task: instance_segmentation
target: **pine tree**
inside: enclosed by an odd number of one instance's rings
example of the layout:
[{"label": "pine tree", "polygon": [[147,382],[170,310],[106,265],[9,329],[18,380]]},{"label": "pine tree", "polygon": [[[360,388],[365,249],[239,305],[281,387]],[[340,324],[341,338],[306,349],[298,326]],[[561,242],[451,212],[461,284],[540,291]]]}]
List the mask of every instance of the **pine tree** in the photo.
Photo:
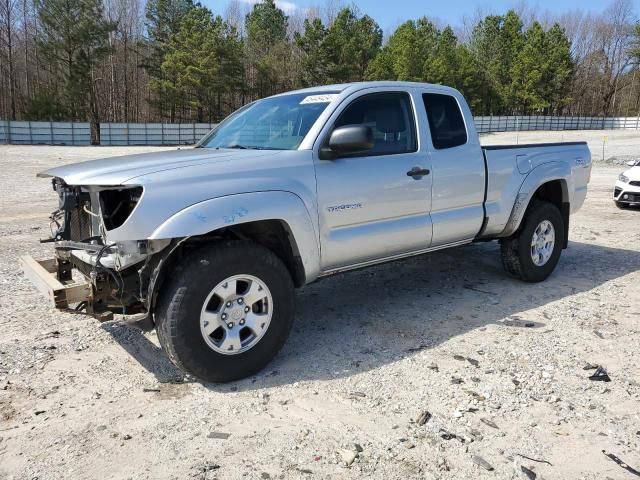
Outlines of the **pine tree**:
[{"label": "pine tree", "polygon": [[148,37],[153,44],[162,51],[162,48],[168,44],[172,36],[176,34],[180,28],[182,20],[195,6],[192,0],[148,0],[146,4],[145,10],[147,33]]},{"label": "pine tree", "polygon": [[144,65],[151,78],[150,83],[151,89],[159,95],[149,101],[158,111],[162,119],[167,112],[171,123],[175,121],[177,105],[175,98],[169,94],[176,82],[175,77],[167,77],[167,71],[163,72],[161,66],[168,51],[169,43],[173,36],[178,33],[182,20],[187,13],[194,8],[193,0],[148,0],[145,9],[147,36],[150,52]]},{"label": "pine tree", "polygon": [[455,77],[455,87],[461,91],[474,114],[479,114],[483,113],[483,108],[485,95],[496,96],[486,77],[484,69],[476,60],[469,49],[466,45],[461,44],[456,47],[457,65],[458,68]]},{"label": "pine tree", "polygon": [[246,54],[249,66],[248,79],[250,88],[253,96],[258,98],[273,94],[291,87],[287,73],[290,69],[291,53],[290,46],[287,41],[288,18],[282,10],[278,8],[273,0],[263,0],[255,5],[245,19],[246,41]]},{"label": "pine tree", "polygon": [[387,44],[382,48],[380,52],[369,64],[366,74],[366,78],[372,80],[414,80],[420,75],[416,60],[408,57],[415,53],[416,48],[415,44],[416,40],[416,26],[414,21],[407,21],[398,27],[389,38]]},{"label": "pine tree", "polygon": [[526,33],[526,39],[523,47],[512,63],[510,89],[513,93],[511,100],[515,102],[518,112],[522,114],[539,113],[550,105],[544,96],[545,55],[545,33],[542,27],[538,22],[534,22]]},{"label": "pine tree", "polygon": [[328,31],[319,18],[312,19],[314,20],[305,19],[303,33],[295,32],[294,39],[296,45],[302,52],[300,78],[298,79],[300,84],[305,87],[324,84],[328,83],[328,64],[329,60],[326,48],[326,39]]},{"label": "pine tree", "polygon": [[550,113],[561,113],[563,108],[570,103],[571,99],[570,91],[571,89],[571,83],[575,70],[575,66],[571,54],[571,44],[563,28],[555,24],[545,33],[545,44],[544,48],[545,56],[545,69],[543,77],[544,91],[543,95],[550,107]]},{"label": "pine tree", "polygon": [[514,58],[511,73],[512,79],[511,86],[514,102],[520,112],[525,113],[544,113],[551,114],[563,108],[570,100],[569,92],[571,79],[574,67],[570,51],[570,43],[563,29],[557,23],[546,33],[538,21],[533,23],[526,33],[524,46]]},{"label": "pine tree", "polygon": [[374,20],[366,15],[359,18],[351,8],[345,8],[340,11],[329,29],[324,42],[328,58],[327,77],[328,82],[337,83],[364,80],[369,64],[379,52],[382,42],[382,30]]},{"label": "pine tree", "polygon": [[483,93],[483,104],[481,110],[483,114],[492,114],[501,113],[502,105],[502,100],[498,91],[501,84],[502,55],[500,45],[500,37],[502,21],[502,17],[493,15],[486,17],[482,20],[474,27],[470,44],[470,49],[478,64],[482,65],[487,79],[487,87]]},{"label": "pine tree", "polygon": [[351,9],[345,8],[339,11],[331,26],[327,28],[319,19],[305,20],[303,34],[298,33],[294,35],[295,44],[301,50],[302,60],[301,84],[306,85],[349,82],[362,80],[368,76],[367,72],[373,59],[378,55],[382,41],[382,31],[376,22],[370,17],[366,15],[360,17]]},{"label": "pine tree", "polygon": [[451,27],[447,26],[443,31],[438,34],[438,38],[433,59],[425,63],[425,70],[423,78],[428,82],[446,85],[455,87],[457,83],[457,76],[459,68],[457,50],[456,52],[457,43],[457,39]]},{"label": "pine tree", "polygon": [[523,47],[524,43],[523,24],[516,12],[510,10],[505,16],[487,16],[476,25],[473,31],[470,45],[471,51],[476,59],[478,65],[481,65],[486,76],[487,82],[483,95],[484,100],[482,109],[483,113],[494,114],[509,113],[511,107],[514,103],[516,93],[513,89],[511,77],[513,62]]},{"label": "pine tree", "polygon": [[41,27],[40,47],[56,80],[60,81],[63,94],[61,102],[65,107],[67,117],[73,119],[89,118],[92,134],[92,143],[99,143],[100,134],[99,130],[100,116],[96,91],[96,84],[99,79],[95,77],[95,69],[108,54],[108,35],[116,26],[104,19],[101,0],[36,0],[36,6]]},{"label": "pine tree", "polygon": [[378,80],[425,81],[425,74],[435,58],[439,33],[434,24],[424,17],[416,21],[408,21],[399,26],[390,37],[387,43],[382,49],[380,53],[370,64],[366,75],[369,79]]},{"label": "pine tree", "polygon": [[242,47],[235,30],[228,26],[219,16],[213,17],[211,11],[204,7],[199,6],[190,10],[184,17],[176,34],[172,36],[167,45],[167,53],[161,67],[166,78],[174,78],[176,82],[166,81],[161,84],[165,93],[179,99],[196,111],[197,122],[204,122],[207,111],[207,120],[219,120],[230,111],[221,104],[223,96],[232,92],[242,80]]},{"label": "pine tree", "polygon": [[523,31],[523,22],[515,11],[509,10],[503,18],[499,40],[500,44],[500,51],[501,67],[499,71],[499,85],[494,86],[501,95],[503,103],[508,106],[513,105],[518,97],[518,93],[511,80],[513,65],[525,46],[525,35]]},{"label": "pine tree", "polygon": [[251,11],[246,17],[245,24],[249,48],[262,51],[278,43],[286,40],[287,32],[288,18],[282,10],[277,7],[274,0],[264,0],[256,4]]}]

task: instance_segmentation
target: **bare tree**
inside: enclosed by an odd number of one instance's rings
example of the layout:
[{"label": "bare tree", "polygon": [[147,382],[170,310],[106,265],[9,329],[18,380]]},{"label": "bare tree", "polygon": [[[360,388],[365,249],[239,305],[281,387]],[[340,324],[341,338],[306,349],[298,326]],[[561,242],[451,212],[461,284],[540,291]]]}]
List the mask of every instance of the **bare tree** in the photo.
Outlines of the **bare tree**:
[{"label": "bare tree", "polygon": [[224,12],[223,17],[228,24],[232,27],[243,37],[245,33],[244,28],[244,21],[245,17],[248,12],[248,4],[244,3],[239,0],[231,0],[227,5]]},{"label": "bare tree", "polygon": [[461,26],[456,30],[456,34],[461,41],[468,44],[471,40],[474,28],[483,19],[487,16],[495,13],[488,6],[484,5],[485,6],[477,6],[472,14],[463,14],[461,21]]},{"label": "bare tree", "polygon": [[26,0],[22,0],[23,46],[24,76],[24,87],[26,95],[29,96],[31,91],[31,70],[29,64],[29,50],[31,39],[29,32],[30,28],[29,29],[32,11],[30,3]]},{"label": "bare tree", "polygon": [[323,15],[323,21],[326,25],[330,27],[332,25],[340,10],[345,7],[345,3],[341,0],[325,0],[325,3],[322,9]]},{"label": "bare tree", "polygon": [[0,0],[0,23],[2,26],[2,31],[0,36],[3,46],[6,51],[8,78],[8,83],[10,110],[9,114],[11,120],[16,120],[16,98],[14,60],[14,25],[16,21],[17,0]]},{"label": "bare tree", "polygon": [[595,36],[596,51],[602,62],[602,81],[601,90],[602,114],[606,116],[610,114],[616,99],[616,94],[621,87],[624,80],[623,76],[628,73],[631,62],[628,52],[633,36],[633,27],[634,23],[633,6],[630,0],[614,0],[610,6],[606,9],[596,29]]}]

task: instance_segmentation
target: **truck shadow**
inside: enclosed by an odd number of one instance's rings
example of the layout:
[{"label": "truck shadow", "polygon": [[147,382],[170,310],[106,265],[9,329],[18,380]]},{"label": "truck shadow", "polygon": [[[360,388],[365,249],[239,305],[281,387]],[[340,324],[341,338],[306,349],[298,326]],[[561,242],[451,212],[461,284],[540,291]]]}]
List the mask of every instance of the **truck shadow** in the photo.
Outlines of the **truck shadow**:
[{"label": "truck shadow", "polygon": [[[347,377],[386,365],[429,349],[452,338],[472,330],[496,323],[501,328],[544,327],[549,320],[543,314],[518,316],[523,312],[546,305],[571,295],[586,291],[640,269],[640,252],[571,241],[568,251],[564,251],[557,269],[547,281],[539,284],[527,284],[511,278],[505,274],[500,263],[498,245],[494,242],[466,246],[331,277],[297,291],[297,316],[292,333],[280,354],[261,372],[253,377],[226,385],[207,385],[210,389],[222,391],[263,388],[309,380],[320,380]],[[157,346],[141,333],[113,336],[122,346],[161,382],[174,381],[182,376]]]}]

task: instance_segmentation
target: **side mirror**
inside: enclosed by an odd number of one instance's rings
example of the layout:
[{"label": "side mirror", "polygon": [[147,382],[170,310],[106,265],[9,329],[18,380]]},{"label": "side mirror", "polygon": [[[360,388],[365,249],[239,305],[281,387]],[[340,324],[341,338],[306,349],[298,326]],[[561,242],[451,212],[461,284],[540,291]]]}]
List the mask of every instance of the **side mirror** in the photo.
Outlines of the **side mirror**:
[{"label": "side mirror", "polygon": [[370,127],[363,125],[347,125],[334,129],[329,139],[328,146],[321,149],[321,158],[326,159],[333,159],[343,155],[360,153],[364,153],[373,148],[374,144],[373,132]]},{"label": "side mirror", "polygon": [[630,161],[628,161],[627,164],[628,166],[633,167],[640,163],[640,161],[632,160]]}]

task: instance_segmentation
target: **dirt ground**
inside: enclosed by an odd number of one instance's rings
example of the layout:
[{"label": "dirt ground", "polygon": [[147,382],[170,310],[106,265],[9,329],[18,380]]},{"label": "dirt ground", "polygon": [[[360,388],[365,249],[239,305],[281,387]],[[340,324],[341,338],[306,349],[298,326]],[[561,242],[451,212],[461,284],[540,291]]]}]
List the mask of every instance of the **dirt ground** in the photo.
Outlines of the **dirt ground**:
[{"label": "dirt ground", "polygon": [[[0,146],[0,170],[3,176],[0,198],[0,478],[7,479],[285,478],[464,479],[631,479],[636,477],[603,454],[612,453],[640,471],[640,210],[617,210],[611,199],[612,185],[623,167],[610,165],[632,157],[640,148],[640,134],[633,132],[519,133],[518,142],[588,139],[596,160],[586,204],[572,219],[569,250],[564,251],[556,272],[545,283],[530,285],[511,279],[502,271],[496,242],[468,246],[333,277],[298,290],[296,323],[287,344],[277,358],[259,375],[233,384],[211,385],[185,380],[160,351],[155,333],[144,333],[119,321],[101,324],[92,318],[51,310],[18,270],[17,257],[24,254],[47,258],[51,247],[37,242],[48,235],[47,215],[57,203],[48,181],[34,178],[36,172],[58,164],[155,148]],[[586,363],[605,366],[612,380],[608,383],[588,380],[594,370],[584,370]],[[514,142],[515,133],[485,136],[485,143]],[[599,157],[605,134],[605,162]]]}]

